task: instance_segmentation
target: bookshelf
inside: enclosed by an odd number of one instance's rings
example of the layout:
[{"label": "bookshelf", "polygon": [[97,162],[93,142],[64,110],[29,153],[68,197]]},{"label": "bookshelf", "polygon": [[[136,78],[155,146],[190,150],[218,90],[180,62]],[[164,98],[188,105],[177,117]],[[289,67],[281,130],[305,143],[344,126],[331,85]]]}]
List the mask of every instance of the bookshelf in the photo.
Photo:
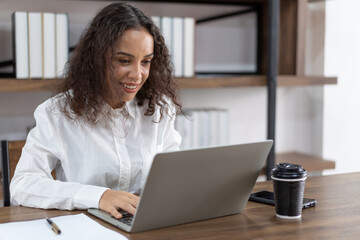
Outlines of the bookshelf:
[{"label": "bookshelf", "polygon": [[[308,86],[316,86],[330,84],[337,84],[337,77],[313,76],[306,76],[304,73],[304,45],[305,39],[304,34],[305,28],[304,23],[306,16],[304,9],[308,1],[306,0],[279,0],[281,8],[279,13],[281,21],[280,27],[279,42],[283,47],[279,49],[279,62],[275,63],[276,73],[276,82],[275,87],[285,87]],[[165,4],[172,3],[199,4],[238,5],[246,4],[252,6],[256,6],[260,15],[259,23],[258,27],[259,35],[258,51],[261,55],[258,60],[259,69],[257,75],[227,76],[197,76],[190,78],[175,78],[176,82],[181,89],[221,88],[242,87],[268,87],[269,57],[270,54],[267,46],[269,39],[267,20],[269,16],[268,8],[271,0],[198,0],[194,1],[186,0],[161,1],[135,1],[138,2],[151,2]],[[24,80],[9,78],[2,78],[0,81],[0,92],[29,92],[50,91],[55,90],[58,83],[62,79],[45,79]],[[321,158],[308,156],[306,154],[308,161],[324,169],[333,168],[333,165],[325,164]],[[294,156],[302,155],[298,152],[297,155],[288,155],[287,160],[295,159],[300,160]],[[74,5],[85,4],[87,2],[79,0],[80,1],[74,1]],[[281,160],[280,155],[277,160]],[[94,1],[98,3],[103,1]]]}]

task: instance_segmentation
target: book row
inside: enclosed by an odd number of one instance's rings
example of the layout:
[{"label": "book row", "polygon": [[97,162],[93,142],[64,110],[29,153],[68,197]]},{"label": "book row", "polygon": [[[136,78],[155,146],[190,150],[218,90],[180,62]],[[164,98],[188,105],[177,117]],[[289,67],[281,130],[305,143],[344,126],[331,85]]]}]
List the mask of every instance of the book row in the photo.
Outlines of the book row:
[{"label": "book row", "polygon": [[14,67],[15,77],[19,79],[49,79],[60,78],[64,71],[66,63],[69,57],[69,27],[68,14],[64,13],[34,12],[14,12],[12,15],[13,51],[14,61],[15,65]]},{"label": "book row", "polygon": [[[13,49],[15,77],[19,79],[47,79],[60,78],[62,75],[69,57],[69,25],[68,14],[64,13],[34,12],[23,12],[17,11],[12,14]],[[164,37],[167,46],[169,50],[174,69],[174,73],[175,77],[193,77],[195,72],[195,19],[188,17],[180,17],[152,16],[153,21],[159,28]]]},{"label": "book row", "polygon": [[190,17],[182,17],[152,16],[153,21],[159,28],[164,37],[166,45],[169,50],[174,68],[175,77],[193,77],[195,73],[195,19]]},{"label": "book row", "polygon": [[184,110],[184,114],[177,115],[175,123],[175,128],[179,133],[182,137],[182,142],[180,146],[181,149],[188,149],[202,147],[214,146],[221,145],[225,145],[229,144],[229,115],[228,110],[211,108],[212,109],[188,109]]}]

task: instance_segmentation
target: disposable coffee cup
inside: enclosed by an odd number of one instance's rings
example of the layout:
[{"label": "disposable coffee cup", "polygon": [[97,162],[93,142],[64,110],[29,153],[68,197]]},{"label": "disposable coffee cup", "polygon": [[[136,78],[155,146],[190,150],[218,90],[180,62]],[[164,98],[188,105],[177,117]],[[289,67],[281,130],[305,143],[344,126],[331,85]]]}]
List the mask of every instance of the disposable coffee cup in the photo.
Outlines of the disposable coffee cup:
[{"label": "disposable coffee cup", "polygon": [[307,177],[307,171],[301,167],[303,166],[293,164],[285,163],[280,163],[273,169],[271,173],[271,177],[273,181],[274,195],[276,214],[277,217],[285,219],[296,219],[301,218],[303,203],[304,190],[305,186],[305,181]]}]

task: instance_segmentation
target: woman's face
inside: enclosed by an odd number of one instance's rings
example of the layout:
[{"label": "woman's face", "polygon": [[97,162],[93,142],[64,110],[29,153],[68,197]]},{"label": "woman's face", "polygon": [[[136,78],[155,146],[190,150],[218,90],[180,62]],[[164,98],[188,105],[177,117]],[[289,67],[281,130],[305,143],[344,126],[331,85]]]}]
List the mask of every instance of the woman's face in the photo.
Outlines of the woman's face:
[{"label": "woman's face", "polygon": [[107,90],[103,97],[106,102],[113,108],[118,108],[123,106],[124,102],[132,100],[148,78],[150,70],[151,61],[154,53],[154,41],[152,35],[144,28],[140,28],[138,29],[129,29],[124,31],[116,46],[115,58],[109,61],[113,68],[113,73],[109,69],[107,80]]}]

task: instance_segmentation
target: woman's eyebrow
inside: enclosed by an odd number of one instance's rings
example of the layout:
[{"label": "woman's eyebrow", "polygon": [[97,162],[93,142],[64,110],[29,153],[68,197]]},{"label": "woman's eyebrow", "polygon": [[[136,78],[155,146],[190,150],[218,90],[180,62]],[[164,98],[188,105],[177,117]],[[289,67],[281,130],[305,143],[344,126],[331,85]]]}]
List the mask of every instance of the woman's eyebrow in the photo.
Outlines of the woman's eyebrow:
[{"label": "woman's eyebrow", "polygon": [[125,55],[130,57],[134,57],[134,56],[128,53],[124,52],[117,52],[116,55]]},{"label": "woman's eyebrow", "polygon": [[[124,52],[120,52],[122,51],[118,52],[117,51],[116,55],[125,55],[133,58],[134,56],[131,54]],[[154,55],[154,53],[150,53],[150,54],[143,56],[146,57],[150,57]]]},{"label": "woman's eyebrow", "polygon": [[154,53],[150,53],[152,54],[145,55],[144,57],[150,57],[154,56]]}]

